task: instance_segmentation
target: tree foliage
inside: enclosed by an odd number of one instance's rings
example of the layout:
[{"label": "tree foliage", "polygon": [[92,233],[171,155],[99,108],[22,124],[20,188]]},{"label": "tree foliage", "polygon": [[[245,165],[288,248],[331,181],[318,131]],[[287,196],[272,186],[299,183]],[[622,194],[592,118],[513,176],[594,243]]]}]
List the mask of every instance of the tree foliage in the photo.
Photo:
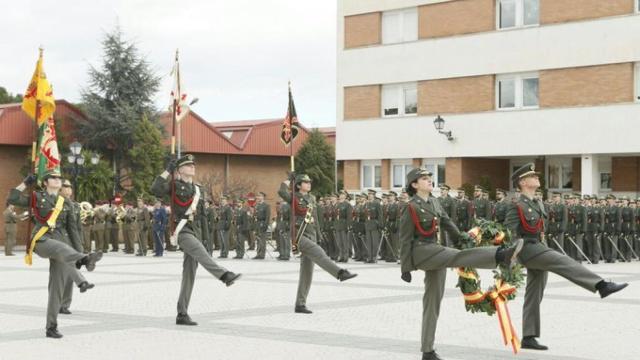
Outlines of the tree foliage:
[{"label": "tree foliage", "polygon": [[327,142],[325,137],[318,129],[314,129],[310,133],[302,147],[300,148],[295,157],[295,165],[296,173],[306,173],[312,180],[312,191],[316,194],[323,196],[335,191],[335,148]]},{"label": "tree foliage", "polygon": [[3,104],[18,103],[22,101],[22,95],[9,93],[5,88],[0,86],[0,104]]},{"label": "tree foliage", "polygon": [[166,151],[162,145],[162,135],[158,128],[153,125],[145,115],[142,120],[138,122],[133,135],[133,145],[128,153],[130,162],[131,181],[133,188],[133,193],[128,193],[127,200],[134,200],[134,197],[148,197],[149,190],[155,177],[162,171],[166,155]]}]

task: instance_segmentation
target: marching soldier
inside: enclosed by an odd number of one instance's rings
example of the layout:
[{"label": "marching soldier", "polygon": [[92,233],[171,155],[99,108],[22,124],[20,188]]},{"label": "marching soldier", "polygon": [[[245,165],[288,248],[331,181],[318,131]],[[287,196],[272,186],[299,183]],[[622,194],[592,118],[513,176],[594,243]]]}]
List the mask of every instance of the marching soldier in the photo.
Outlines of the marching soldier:
[{"label": "marching soldier", "polygon": [[368,189],[368,199],[365,208],[365,212],[366,220],[365,224],[366,238],[366,243],[368,251],[366,263],[377,263],[378,255],[378,251],[380,243],[380,232],[384,220],[380,202],[375,198],[376,191],[372,189]]},{"label": "marching soldier", "polygon": [[455,217],[456,221],[456,225],[460,231],[465,232],[469,231],[472,227],[474,216],[474,206],[472,202],[467,199],[464,188],[457,188],[457,202],[455,206],[456,215]]},{"label": "marching soldier", "polygon": [[[154,180],[151,189],[154,194],[160,198],[171,194],[171,203],[174,219],[177,223],[173,238],[177,237],[177,241],[184,254],[182,281],[177,307],[176,325],[197,325],[188,314],[188,308],[193,287],[198,264],[202,265],[208,272],[228,286],[232,285],[241,275],[232,272],[218,265],[207,252],[203,243],[209,236],[207,220],[204,211],[204,203],[202,187],[192,181],[195,176],[195,156],[188,154],[176,160],[171,160],[166,170]],[[172,182],[168,179],[170,174],[175,172],[176,177]]]},{"label": "marching soldier", "polygon": [[14,205],[8,204],[3,213],[4,217],[5,225],[6,242],[5,243],[5,256],[14,256],[13,251],[13,246],[15,246],[16,242],[17,226],[17,222],[27,219],[28,217],[24,215],[21,217],[16,213]]},{"label": "marching soldier", "polygon": [[19,185],[10,191],[8,202],[13,205],[26,208],[31,205],[35,224],[31,236],[32,247],[27,249],[27,256],[31,257],[31,249],[42,258],[48,258],[50,263],[49,271],[48,298],[46,330],[46,337],[59,339],[63,336],[57,329],[57,317],[62,305],[65,282],[69,276],[78,287],[82,294],[93,287],[78,270],[84,265],[88,271],[94,271],[97,262],[101,259],[102,253],[83,254],[80,236],[78,230],[77,222],[73,214],[73,206],[70,200],[59,194],[62,187],[62,181],[61,174],[55,170],[50,170],[43,175],[42,179],[44,190],[35,192],[30,196],[21,194],[25,189],[36,182],[36,175],[30,175]]},{"label": "marching soldier", "polygon": [[278,217],[278,221],[280,225],[279,237],[280,245],[279,244],[280,254],[278,260],[288,261],[290,259],[291,249],[291,208],[290,204],[281,197],[281,201],[279,206]]},{"label": "marching soldier", "polygon": [[505,224],[515,238],[523,237],[525,244],[519,256],[520,263],[527,268],[527,281],[523,312],[523,330],[522,349],[547,350],[546,346],[539,344],[536,338],[540,337],[540,306],[547,280],[547,270],[563,277],[585,289],[592,292],[599,292],[601,299],[625,288],[628,284],[617,284],[606,281],[569,257],[561,254],[545,246],[541,238],[544,228],[544,223],[547,215],[542,204],[534,198],[536,189],[540,188],[539,173],[535,172],[535,166],[532,162],[515,171],[511,177],[514,187],[520,188],[521,194],[514,204],[509,208],[506,219]]},{"label": "marching soldier", "polygon": [[351,248],[351,243],[349,235],[349,229],[351,225],[352,215],[352,207],[347,200],[348,194],[345,190],[340,191],[338,202],[336,205],[336,211],[335,228],[338,248],[339,252],[337,262],[347,263],[349,258],[349,252]]},{"label": "marching soldier", "polygon": [[496,201],[495,205],[493,209],[493,220],[501,224],[504,223],[509,205],[509,203],[506,198],[507,191],[499,188],[496,191]]},{"label": "marching soldier", "polygon": [[229,240],[230,232],[233,220],[233,211],[231,207],[228,203],[228,198],[226,195],[222,195],[220,201],[220,218],[219,222],[220,242],[220,258],[227,258],[229,249]]},{"label": "marching soldier", "polygon": [[613,263],[619,255],[618,237],[621,227],[622,220],[620,208],[615,204],[616,197],[611,194],[606,197],[607,204],[604,210],[604,224],[602,246],[603,244],[603,255],[606,263]]},{"label": "marching soldier", "polygon": [[401,215],[400,226],[400,237],[402,246],[401,255],[401,279],[406,282],[412,281],[411,271],[420,270],[425,271],[425,288],[423,300],[422,343],[423,360],[437,360],[441,359],[434,349],[435,333],[445,286],[446,274],[446,269],[450,267],[471,267],[493,269],[499,264],[511,266],[523,245],[522,239],[514,247],[499,250],[495,247],[480,247],[461,251],[438,244],[437,229],[439,224],[447,229],[456,243],[461,239],[470,237],[465,233],[461,233],[431,193],[433,188],[432,174],[423,168],[415,168],[408,173],[406,181],[408,192],[412,197],[408,205]]},{"label": "marching soldier", "polygon": [[562,253],[564,253],[565,246],[564,241],[565,232],[567,231],[567,225],[569,214],[568,209],[562,201],[561,193],[557,192],[552,192],[552,203],[548,209],[549,222],[546,233],[549,241],[547,241],[550,247]]},{"label": "marching soldier", "polygon": [[473,204],[474,214],[476,219],[484,219],[489,220],[492,214],[490,202],[483,196],[484,190],[480,185],[476,185],[474,189],[474,197]]},{"label": "marching soldier", "polygon": [[291,202],[293,195],[293,212],[295,210],[296,234],[294,252],[300,251],[300,273],[296,300],[294,312],[308,314],[313,312],[306,307],[306,301],[311,285],[314,264],[316,264],[340,281],[345,281],[357,276],[344,269],[337,266],[327,255],[317,243],[319,236],[317,204],[314,196],[309,193],[311,189],[311,180],[308,175],[300,174],[295,177],[295,193],[292,195],[289,191],[290,187],[290,180],[284,181],[280,186],[278,193],[286,202]]},{"label": "marching soldier", "polygon": [[268,234],[269,222],[271,218],[271,210],[269,205],[265,202],[266,194],[263,192],[259,192],[256,198],[255,216],[256,222],[257,250],[257,254],[254,259],[265,259],[267,238]]},{"label": "marching soldier", "polygon": [[139,242],[139,247],[138,251],[137,256],[147,256],[147,245],[148,233],[150,226],[151,216],[149,211],[147,207],[142,198],[137,198],[137,211],[136,215],[137,223],[137,227],[139,232],[138,236]]},{"label": "marching soldier", "polygon": [[[446,184],[441,184],[439,187],[441,193],[438,199],[442,208],[447,214],[452,221],[456,222],[457,213],[456,208],[457,203],[455,199],[449,196],[450,187]],[[440,228],[439,236],[441,243],[447,246],[452,247],[454,242],[449,236],[447,230]]]}]

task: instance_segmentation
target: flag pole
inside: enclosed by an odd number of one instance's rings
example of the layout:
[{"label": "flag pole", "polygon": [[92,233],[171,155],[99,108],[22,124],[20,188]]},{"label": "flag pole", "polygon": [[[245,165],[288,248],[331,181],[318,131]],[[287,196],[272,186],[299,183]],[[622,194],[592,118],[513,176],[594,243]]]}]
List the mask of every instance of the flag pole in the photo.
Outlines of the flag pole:
[{"label": "flag pole", "polygon": [[[291,183],[291,213],[290,234],[292,243],[297,245],[296,240],[296,232],[295,228],[296,224],[295,215],[296,215],[295,210],[295,176],[292,176]],[[290,144],[290,170],[293,175],[295,171],[294,150],[294,145],[295,137],[292,136]],[[291,96],[291,80],[288,83],[288,92],[289,100],[288,107],[290,106]],[[290,107],[287,111],[287,116],[292,116],[290,113],[291,110]],[[290,123],[291,126],[291,119],[289,119]]]},{"label": "flag pole", "polygon": [[[176,124],[177,116],[176,112],[177,108],[177,101],[174,94],[172,102],[172,127],[171,150],[171,158],[174,159],[176,152]],[[170,203],[170,221],[169,228],[172,234],[173,233],[175,222],[175,217],[174,210],[172,206],[175,195],[175,180],[174,175],[175,171],[172,171],[170,175],[171,196]],[[175,59],[176,65],[175,63],[176,68],[178,65],[178,55],[179,57],[178,49],[176,49]],[[173,244],[168,243],[167,246],[171,245],[173,248]],[[177,72],[177,68],[175,69]]]}]

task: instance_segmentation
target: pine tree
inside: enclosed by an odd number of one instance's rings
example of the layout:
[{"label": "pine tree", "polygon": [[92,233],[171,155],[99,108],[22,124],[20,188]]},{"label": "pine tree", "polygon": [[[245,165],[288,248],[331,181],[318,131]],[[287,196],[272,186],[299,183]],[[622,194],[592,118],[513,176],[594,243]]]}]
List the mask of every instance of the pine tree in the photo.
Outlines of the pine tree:
[{"label": "pine tree", "polygon": [[310,133],[302,147],[300,148],[295,157],[295,165],[296,173],[306,173],[312,180],[312,192],[321,196],[329,194],[335,190],[335,150],[333,146],[327,143],[325,136],[317,129],[313,129]]},{"label": "pine tree", "polygon": [[[111,33],[107,33],[102,42],[104,52],[102,66],[98,68],[91,66],[89,72],[89,84],[82,92],[82,108],[87,115],[90,121],[78,123],[80,136],[87,147],[109,156],[115,162],[116,174],[121,174],[122,170],[130,166],[128,153],[134,143],[134,132],[139,122],[145,115],[149,116],[149,121],[159,129],[158,115],[153,103],[153,98],[158,89],[160,80],[152,71],[149,63],[141,57],[135,44],[126,40],[120,28],[116,27]],[[119,178],[117,188],[126,178]]]},{"label": "pine tree", "polygon": [[166,152],[161,143],[162,139],[161,132],[150,122],[146,116],[143,116],[142,120],[139,121],[133,135],[133,145],[128,153],[130,161],[131,179],[133,187],[133,193],[127,197],[130,201],[135,197],[141,196],[147,198],[152,183],[154,179],[162,170],[164,163]]},{"label": "pine tree", "polygon": [[0,104],[18,103],[22,101],[22,95],[18,94],[14,95],[13,94],[8,92],[5,88],[0,86]]}]

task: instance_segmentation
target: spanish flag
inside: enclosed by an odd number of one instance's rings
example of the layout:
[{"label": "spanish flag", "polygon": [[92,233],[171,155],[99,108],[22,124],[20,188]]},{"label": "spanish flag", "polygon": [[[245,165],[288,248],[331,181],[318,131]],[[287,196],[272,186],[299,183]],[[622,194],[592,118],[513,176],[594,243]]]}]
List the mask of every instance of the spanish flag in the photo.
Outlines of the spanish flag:
[{"label": "spanish flag", "polygon": [[[42,52],[41,48],[34,73],[23,98],[22,106],[22,110],[37,123],[37,127],[39,128],[48,121],[49,118],[52,117],[55,111],[55,100],[53,96],[52,88],[46,77],[42,64],[43,59]],[[39,101],[39,110],[36,112],[36,105]]]}]

